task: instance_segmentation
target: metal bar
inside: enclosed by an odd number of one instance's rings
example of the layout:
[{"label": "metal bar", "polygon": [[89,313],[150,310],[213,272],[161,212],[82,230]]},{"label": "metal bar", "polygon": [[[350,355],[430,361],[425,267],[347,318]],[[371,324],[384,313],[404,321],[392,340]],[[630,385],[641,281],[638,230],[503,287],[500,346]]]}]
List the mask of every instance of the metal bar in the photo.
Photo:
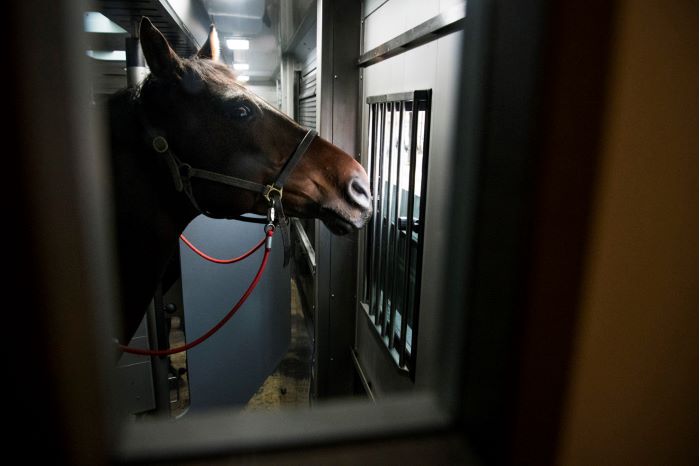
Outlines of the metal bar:
[{"label": "metal bar", "polygon": [[395,318],[400,300],[401,292],[397,292],[395,284],[399,275],[399,238],[400,234],[399,230],[400,198],[401,162],[402,135],[404,106],[404,102],[396,102],[396,109],[399,113],[396,162],[396,185],[394,197],[395,204],[394,209],[394,221],[392,229],[394,239],[393,258],[393,266],[394,272],[390,278],[391,283],[390,294],[391,303],[389,319],[389,347],[391,350],[394,346],[394,328]]},{"label": "metal bar", "polygon": [[356,350],[351,350],[351,357],[355,367],[356,372],[365,391],[368,397],[373,403],[376,402],[373,390],[370,383],[367,378],[363,368],[359,361]]},{"label": "metal bar", "polygon": [[369,104],[373,104],[383,102],[390,102],[412,100],[413,98],[413,92],[404,92],[402,93],[397,93],[389,94],[374,96],[367,97],[366,102]]},{"label": "metal bar", "polygon": [[370,183],[370,192],[372,196],[372,201],[373,212],[372,217],[365,234],[365,273],[366,291],[364,299],[371,303],[372,285],[374,273],[373,269],[374,249],[374,239],[376,204],[376,180],[375,155],[377,119],[376,105],[370,107],[369,135],[368,164]]},{"label": "metal bar", "polygon": [[366,67],[384,60],[439,38],[445,35],[462,28],[466,14],[466,3],[462,3],[434,17],[380,45],[360,56],[358,60],[358,66],[362,67]]},{"label": "metal bar", "polygon": [[[401,328],[401,334],[402,346],[398,349],[399,355],[399,366],[406,366],[406,339],[408,319],[408,313],[409,305],[415,304],[415,301],[411,302],[409,298],[411,290],[410,283],[413,222],[407,222],[406,235],[407,241],[404,259],[406,272],[404,278],[404,294],[406,303],[402,317]],[[409,174],[409,188],[407,210],[407,215],[410,219],[413,215],[415,190],[417,147],[418,111],[418,106],[414,96],[412,109]]]},{"label": "metal bar", "polygon": [[305,259],[306,259],[312,274],[316,274],[316,261],[315,252],[308,237],[308,236],[301,223],[297,218],[292,219],[292,223],[299,239],[303,250]]},{"label": "metal bar", "polygon": [[[163,313],[163,300],[162,283],[159,283],[156,291],[146,314],[149,348],[152,350],[163,350],[169,347],[168,337],[165,320]],[[155,406],[155,415],[165,417],[170,416],[170,405],[168,375],[169,357],[151,356],[151,369]]]},{"label": "metal bar", "polygon": [[378,151],[375,155],[376,163],[375,168],[376,178],[375,207],[373,215],[375,219],[374,244],[374,261],[373,284],[372,300],[370,310],[371,315],[375,318],[375,323],[378,316],[378,304],[380,293],[379,287],[381,272],[381,227],[382,223],[381,208],[381,203],[383,200],[382,188],[383,182],[383,151],[384,139],[385,117],[384,104],[377,104],[378,114],[379,112],[377,137],[379,142],[378,147]]},{"label": "metal bar", "polygon": [[423,230],[426,206],[427,178],[430,138],[431,100],[432,90],[423,91],[417,92],[417,98],[425,107],[425,117],[422,160],[421,195],[419,210],[419,224],[417,228],[419,233],[416,257],[416,275],[415,280],[417,285],[414,289],[412,324],[411,356],[408,360],[408,368],[412,378],[415,378],[415,374],[417,347],[419,328],[419,321],[418,304],[420,301],[420,285],[422,278],[422,270],[424,237]]},{"label": "metal bar", "polygon": [[[369,275],[371,262],[371,249],[368,249],[373,223],[370,219],[365,230],[360,236],[361,241],[358,242],[358,263],[357,272],[358,280],[355,282],[361,285],[361,290],[356,294],[361,298],[357,300],[357,309],[361,308],[360,304],[369,301],[370,289],[370,279]],[[374,189],[372,184],[373,174],[371,169],[372,157],[371,145],[374,137],[373,126],[373,109],[370,105],[367,139],[364,138],[364,132],[361,130],[356,133],[357,145],[360,149],[358,156],[358,162],[362,165],[367,167],[367,171],[370,183],[370,202],[372,203]],[[359,76],[357,93],[358,97],[356,104],[357,128],[362,129],[365,105],[362,98],[364,94],[364,82],[363,78],[364,70],[360,69],[358,72]],[[364,26],[363,15],[361,12],[360,19],[360,44],[364,44]],[[356,323],[355,331],[354,344],[358,339],[358,326]],[[360,11],[363,12],[364,1],[360,0]],[[368,153],[362,154],[366,149]]]},{"label": "metal bar", "polygon": [[373,318],[377,318],[378,310],[377,302],[379,298],[379,258],[381,255],[381,243],[379,240],[379,234],[382,222],[380,212],[382,195],[381,187],[382,171],[382,142],[384,139],[384,111],[381,103],[374,106],[377,113],[377,130],[375,134],[376,141],[375,146],[375,152],[372,156],[375,164],[374,185],[374,211],[372,215],[374,216],[374,227],[372,230],[373,261],[372,266],[372,288],[370,312]]},{"label": "metal bar", "polygon": [[384,188],[383,190],[385,176],[384,169],[384,151],[386,123],[386,104],[380,104],[381,122],[381,128],[379,152],[378,183],[378,194],[379,192],[377,216],[378,220],[376,235],[376,243],[377,257],[376,269],[377,274],[375,282],[376,288],[376,299],[375,303],[376,309],[374,314],[375,320],[375,324],[379,322],[381,311],[381,299],[383,291],[381,287],[382,280],[383,264],[382,260],[383,254],[382,234],[384,222],[383,220],[382,209],[385,198]]},{"label": "metal bar", "polygon": [[[362,239],[359,250],[362,256],[360,260],[363,266],[358,269],[360,273],[357,279],[361,281],[358,303],[365,302],[369,302],[370,269],[372,261],[372,249],[369,243],[372,236],[372,232],[373,222],[371,216],[364,231],[361,234]],[[374,201],[372,181],[374,174],[372,171],[372,143],[374,138],[374,134],[372,126],[374,119],[373,113],[374,109],[370,106],[367,118],[367,138],[364,140],[364,133],[360,146],[363,152],[367,150],[368,157],[366,168],[369,181],[370,191],[370,202],[374,208]],[[360,153],[360,165],[365,166],[364,159]]]},{"label": "metal bar", "polygon": [[388,154],[389,158],[387,166],[388,174],[386,185],[386,202],[385,207],[386,221],[387,225],[384,229],[386,251],[384,255],[384,273],[382,277],[383,283],[383,293],[381,319],[380,318],[382,336],[386,336],[386,315],[388,311],[389,299],[389,288],[388,283],[390,280],[390,275],[391,257],[390,253],[391,247],[391,219],[390,215],[391,201],[392,164],[394,160],[393,155],[393,139],[394,117],[394,103],[388,103],[388,108],[390,113],[389,136],[389,147]]},{"label": "metal bar", "polygon": [[408,188],[406,198],[406,215],[403,219],[399,218],[399,229],[403,232],[404,244],[404,250],[401,252],[404,266],[404,272],[399,279],[400,280],[402,305],[401,306],[401,325],[399,331],[399,345],[396,346],[396,350],[399,356],[399,363],[400,367],[408,371],[405,365],[405,352],[408,315],[410,302],[408,294],[408,289],[410,286],[410,257],[412,242],[412,234],[407,231],[409,219],[413,220],[411,209],[413,209],[413,202],[415,195],[414,191],[415,187],[415,132],[414,128],[415,120],[415,103],[413,100],[414,93],[412,93],[412,98],[405,103],[406,112],[410,111],[411,122],[410,120],[408,158],[409,156],[408,171]]},{"label": "metal bar", "polygon": [[[386,231],[387,237],[387,248],[386,257],[387,271],[384,282],[385,292],[385,312],[382,321],[382,335],[388,338],[390,332],[389,323],[393,306],[393,280],[396,265],[394,260],[393,249],[393,205],[395,205],[395,196],[392,187],[392,183],[395,183],[396,179],[397,156],[395,151],[396,131],[396,107],[398,103],[393,102],[390,104],[391,112],[391,129],[390,144],[389,181],[387,184],[387,206],[386,211],[387,227]],[[389,348],[391,347],[385,342]]]},{"label": "metal bar", "polygon": [[368,280],[369,284],[368,313],[373,316],[374,312],[373,308],[374,298],[375,262],[376,241],[375,240],[377,203],[377,166],[376,147],[378,130],[379,126],[377,122],[379,117],[379,113],[375,104],[369,107],[374,115],[374,127],[372,132],[371,149],[368,158],[368,166],[370,164],[372,205],[373,209],[370,224],[369,236],[367,247],[370,255],[369,276]]}]

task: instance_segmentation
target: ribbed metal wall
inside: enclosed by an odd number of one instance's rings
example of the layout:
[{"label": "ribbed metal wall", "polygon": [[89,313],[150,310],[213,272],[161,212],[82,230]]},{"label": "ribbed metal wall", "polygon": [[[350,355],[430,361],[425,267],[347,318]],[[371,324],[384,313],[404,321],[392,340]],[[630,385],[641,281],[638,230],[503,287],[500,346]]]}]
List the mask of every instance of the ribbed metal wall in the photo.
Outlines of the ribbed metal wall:
[{"label": "ribbed metal wall", "polygon": [[316,128],[316,105],[317,99],[316,90],[317,88],[316,83],[316,58],[314,57],[307,62],[302,70],[300,78],[299,85],[297,108],[297,121],[303,125],[312,128]]}]

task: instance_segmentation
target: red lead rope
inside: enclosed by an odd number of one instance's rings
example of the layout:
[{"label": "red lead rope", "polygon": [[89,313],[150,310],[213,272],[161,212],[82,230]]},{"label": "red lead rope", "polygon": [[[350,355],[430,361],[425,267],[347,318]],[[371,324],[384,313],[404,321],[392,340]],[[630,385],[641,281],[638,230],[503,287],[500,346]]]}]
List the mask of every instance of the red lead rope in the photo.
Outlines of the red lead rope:
[{"label": "red lead rope", "polygon": [[266,243],[264,254],[259,269],[253,280],[245,292],[234,306],[218,323],[207,332],[195,340],[180,347],[163,350],[149,350],[130,347],[123,345],[119,345],[119,348],[122,352],[139,355],[156,356],[166,356],[186,351],[200,344],[209,338],[227,323],[245,302],[257,285],[261,278],[267,264],[271,248],[271,239],[274,232],[272,228],[266,231],[266,237],[250,251],[238,258],[228,260],[228,262],[218,259],[211,258],[194,247],[189,241],[182,237],[183,241],[198,254],[208,260],[219,263],[227,263],[236,262],[247,257],[261,247],[263,243]]},{"label": "red lead rope", "polygon": [[181,235],[180,238],[190,249],[201,257],[211,262],[221,264],[226,264],[235,263],[240,261],[246,258],[252,254],[260,248],[266,241],[266,237],[264,238],[256,245],[250,250],[244,254],[238,257],[229,259],[218,259],[210,256],[200,250],[195,246],[183,235]]}]

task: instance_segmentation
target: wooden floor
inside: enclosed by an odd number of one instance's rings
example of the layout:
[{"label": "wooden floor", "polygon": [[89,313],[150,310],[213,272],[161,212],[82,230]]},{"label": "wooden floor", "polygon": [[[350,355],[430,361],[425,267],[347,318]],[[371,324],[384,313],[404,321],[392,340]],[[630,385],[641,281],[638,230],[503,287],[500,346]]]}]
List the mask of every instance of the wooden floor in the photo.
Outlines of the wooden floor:
[{"label": "wooden floor", "polygon": [[[285,407],[309,407],[309,396],[312,350],[311,338],[306,328],[297,290],[292,280],[291,307],[291,340],[289,350],[273,373],[266,380],[246,405],[245,410],[273,410]],[[189,403],[189,397],[187,373],[180,377],[178,389],[171,389],[171,417],[177,418],[186,413]],[[184,335],[178,318],[173,318],[170,336],[170,348],[180,346],[184,343]],[[171,364],[175,371],[181,368],[186,368],[186,352],[170,356]]]}]

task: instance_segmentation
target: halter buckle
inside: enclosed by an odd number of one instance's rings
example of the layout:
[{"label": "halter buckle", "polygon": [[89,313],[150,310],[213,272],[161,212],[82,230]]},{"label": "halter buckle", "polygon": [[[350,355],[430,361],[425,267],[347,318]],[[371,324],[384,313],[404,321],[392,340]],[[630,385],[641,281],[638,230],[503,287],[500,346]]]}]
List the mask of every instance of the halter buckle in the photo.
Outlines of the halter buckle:
[{"label": "halter buckle", "polygon": [[279,195],[279,199],[281,200],[283,195],[283,187],[279,187],[279,188],[273,185],[267,185],[266,187],[265,185],[265,190],[263,193],[264,198],[269,202],[272,203],[273,201],[272,197],[273,193],[277,193]]},{"label": "halter buckle", "polygon": [[154,150],[158,153],[165,153],[169,148],[167,140],[164,137],[160,136],[155,136],[152,141],[152,146]]}]

